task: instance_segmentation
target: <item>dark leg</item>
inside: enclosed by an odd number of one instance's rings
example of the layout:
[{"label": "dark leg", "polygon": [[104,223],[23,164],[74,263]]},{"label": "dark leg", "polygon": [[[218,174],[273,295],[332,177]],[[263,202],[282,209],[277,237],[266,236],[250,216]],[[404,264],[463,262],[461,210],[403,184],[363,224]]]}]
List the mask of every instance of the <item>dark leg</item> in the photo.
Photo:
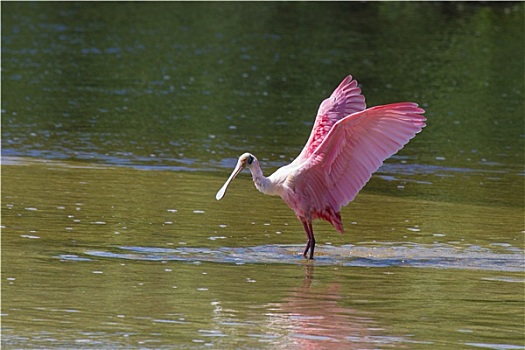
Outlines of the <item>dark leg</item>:
[{"label": "dark leg", "polygon": [[316,241],[315,241],[313,229],[311,221],[309,223],[309,227],[311,235],[310,242],[310,254],[309,259],[313,260],[314,252]]},{"label": "dark leg", "polygon": [[313,259],[315,244],[315,240],[311,221],[307,220],[300,220],[303,224],[307,237],[307,242],[305,250],[303,254],[303,256],[306,260],[308,251],[310,251],[309,259]]},{"label": "dark leg", "polygon": [[310,233],[308,223],[304,220],[301,219],[301,221],[305,230],[307,237],[307,242],[303,255],[304,258],[307,258],[307,254],[309,250],[310,246]]}]

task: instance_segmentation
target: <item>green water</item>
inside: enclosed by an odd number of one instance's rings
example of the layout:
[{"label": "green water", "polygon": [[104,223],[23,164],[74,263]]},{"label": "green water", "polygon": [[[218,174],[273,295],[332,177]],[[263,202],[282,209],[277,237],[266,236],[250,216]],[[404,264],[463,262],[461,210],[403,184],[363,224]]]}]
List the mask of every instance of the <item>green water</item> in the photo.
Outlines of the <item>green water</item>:
[{"label": "green water", "polygon": [[[381,349],[386,348],[433,349],[525,349],[524,256],[524,3],[236,3],[2,3],[2,8],[2,347],[9,349],[60,348],[102,349],[115,348]],[[386,162],[342,215],[346,231],[342,236],[324,221],[314,223],[318,245],[315,262],[302,261],[305,235],[293,212],[278,198],[258,194],[246,172],[237,178],[221,203],[214,198],[241,153],[248,151],[257,155],[266,175],[295,158],[307,139],[318,105],[348,73],[358,79],[369,106],[399,101],[416,101],[425,108],[429,126],[400,152]]]}]

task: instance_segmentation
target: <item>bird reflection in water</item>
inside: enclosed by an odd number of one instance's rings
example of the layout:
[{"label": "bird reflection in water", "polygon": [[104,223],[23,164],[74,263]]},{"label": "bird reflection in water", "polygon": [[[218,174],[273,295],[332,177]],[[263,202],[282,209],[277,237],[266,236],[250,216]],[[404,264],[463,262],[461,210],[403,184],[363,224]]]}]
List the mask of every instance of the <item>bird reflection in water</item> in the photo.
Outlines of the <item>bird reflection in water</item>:
[{"label": "bird reflection in water", "polygon": [[326,284],[322,283],[317,284],[314,278],[314,264],[305,264],[304,269],[305,276],[300,287],[296,288],[281,303],[275,304],[267,315],[269,319],[268,327],[281,336],[273,343],[284,349],[355,349],[400,348],[402,338],[384,335],[384,330],[369,314],[352,308],[343,306],[343,293],[348,293],[341,290],[341,284],[337,283]]}]

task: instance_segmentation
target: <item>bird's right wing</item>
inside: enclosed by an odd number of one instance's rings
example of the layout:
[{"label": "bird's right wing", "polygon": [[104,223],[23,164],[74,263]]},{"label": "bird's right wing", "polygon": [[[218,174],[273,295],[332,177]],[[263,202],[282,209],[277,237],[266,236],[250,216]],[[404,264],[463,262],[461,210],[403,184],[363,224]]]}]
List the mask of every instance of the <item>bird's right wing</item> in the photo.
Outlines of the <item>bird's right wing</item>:
[{"label": "bird's right wing", "polygon": [[353,114],[342,119],[336,123],[320,144],[303,164],[300,172],[297,176],[296,190],[309,195],[314,210],[324,210],[328,202],[336,212],[351,201],[369,180],[372,174],[382,165],[383,161],[398,151],[425,126],[424,110],[414,103],[404,102],[370,108]]},{"label": "bird's right wing", "polygon": [[336,122],[349,115],[364,110],[366,107],[365,99],[362,94],[357,82],[349,74],[333,92],[330,97],[324,100],[320,106],[311,133],[307,142],[301,153],[297,158],[298,163],[310,156],[323,141]]}]

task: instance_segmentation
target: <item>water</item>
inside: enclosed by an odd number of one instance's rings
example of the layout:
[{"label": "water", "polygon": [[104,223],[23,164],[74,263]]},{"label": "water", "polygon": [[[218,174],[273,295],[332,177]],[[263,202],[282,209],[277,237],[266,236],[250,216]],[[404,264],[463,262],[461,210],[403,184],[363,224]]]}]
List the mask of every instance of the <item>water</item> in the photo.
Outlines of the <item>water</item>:
[{"label": "water", "polygon": [[[523,3],[378,3],[2,3],[2,346],[9,349],[60,348],[302,348],[524,349],[524,160]],[[221,203],[214,198],[240,154],[248,150],[258,157],[266,174],[294,159],[307,139],[317,107],[347,73],[358,78],[369,106],[404,100],[418,102],[427,110],[428,126],[408,146],[385,163],[354,201],[341,212],[346,232],[342,236],[325,222],[314,222],[317,241],[315,262],[302,260],[305,236],[300,223],[280,199],[258,194],[247,173],[240,174]]]}]

